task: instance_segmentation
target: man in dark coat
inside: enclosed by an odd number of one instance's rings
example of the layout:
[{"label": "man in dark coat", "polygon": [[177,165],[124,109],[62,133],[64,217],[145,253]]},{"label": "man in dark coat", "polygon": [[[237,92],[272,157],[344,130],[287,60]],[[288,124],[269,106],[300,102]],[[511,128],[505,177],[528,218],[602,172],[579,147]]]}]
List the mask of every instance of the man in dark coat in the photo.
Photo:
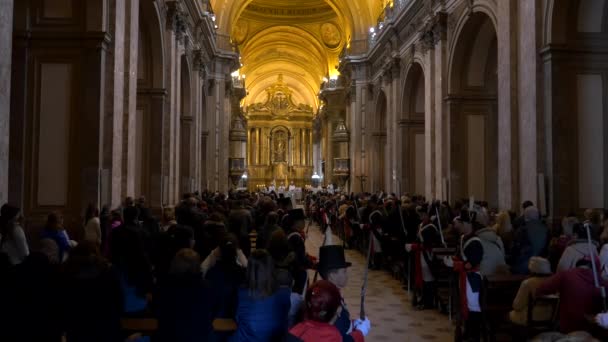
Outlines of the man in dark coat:
[{"label": "man in dark coat", "polygon": [[291,250],[295,255],[292,269],[292,273],[295,283],[293,287],[293,292],[302,293],[306,279],[306,270],[312,266],[312,264],[305,250],[304,236],[305,218],[303,209],[294,209],[289,211],[287,215],[283,219],[283,228],[287,236],[288,243]]},{"label": "man in dark coat", "polygon": [[[341,246],[335,245],[329,245],[327,246],[322,246],[319,251],[319,258],[318,271],[322,278],[329,281],[341,289],[345,288],[347,284],[347,268],[351,266],[351,263],[345,261],[344,250]],[[338,329],[342,337],[344,342],[356,342],[363,341],[371,328],[371,323],[368,318],[351,321],[350,314],[343,298],[341,302],[342,310],[334,324]]]},{"label": "man in dark coat", "polygon": [[228,230],[238,238],[240,248],[246,256],[250,256],[251,246],[249,234],[254,225],[254,221],[250,211],[245,208],[242,200],[235,201],[235,207],[230,210],[228,217]]}]

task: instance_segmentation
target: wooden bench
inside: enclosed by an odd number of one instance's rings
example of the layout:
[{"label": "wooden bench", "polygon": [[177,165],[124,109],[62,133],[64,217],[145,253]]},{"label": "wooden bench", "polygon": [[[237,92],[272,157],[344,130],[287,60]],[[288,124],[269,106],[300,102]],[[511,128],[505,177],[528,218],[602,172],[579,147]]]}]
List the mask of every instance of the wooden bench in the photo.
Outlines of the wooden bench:
[{"label": "wooden bench", "polygon": [[213,322],[213,327],[214,331],[219,332],[233,332],[237,330],[237,326],[236,322],[232,319],[215,319]]},{"label": "wooden bench", "polygon": [[512,310],[512,305],[513,301],[516,296],[522,281],[526,279],[527,275],[501,274],[491,275],[486,277],[483,283],[484,298],[481,298],[482,311],[487,323],[491,338],[495,337],[496,333],[503,332],[508,332],[510,325],[507,317],[508,313]]},{"label": "wooden bench", "polygon": [[157,331],[158,327],[158,320],[155,318],[122,318],[121,323],[122,329],[129,332],[150,333]]},{"label": "wooden bench", "polygon": [[[133,336],[137,334],[150,335],[154,334],[158,329],[158,320],[155,318],[121,318],[121,325],[123,330],[130,333],[134,334],[130,336]],[[237,330],[237,326],[236,322],[232,319],[215,319],[212,323],[214,331],[219,332],[232,332]]]}]

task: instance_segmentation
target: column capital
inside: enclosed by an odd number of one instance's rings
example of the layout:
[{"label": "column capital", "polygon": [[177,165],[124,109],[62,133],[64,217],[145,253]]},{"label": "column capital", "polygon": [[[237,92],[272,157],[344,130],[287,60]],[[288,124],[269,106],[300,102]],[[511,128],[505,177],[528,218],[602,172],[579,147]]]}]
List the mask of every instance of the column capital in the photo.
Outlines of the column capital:
[{"label": "column capital", "polygon": [[169,1],[165,3],[166,9],[166,21],[167,29],[174,32],[178,41],[182,41],[186,27],[185,14],[182,8],[180,1]]},{"label": "column capital", "polygon": [[447,13],[443,12],[437,12],[434,16],[432,20],[432,30],[434,39],[434,43],[436,44],[447,39],[447,21],[448,17]]}]

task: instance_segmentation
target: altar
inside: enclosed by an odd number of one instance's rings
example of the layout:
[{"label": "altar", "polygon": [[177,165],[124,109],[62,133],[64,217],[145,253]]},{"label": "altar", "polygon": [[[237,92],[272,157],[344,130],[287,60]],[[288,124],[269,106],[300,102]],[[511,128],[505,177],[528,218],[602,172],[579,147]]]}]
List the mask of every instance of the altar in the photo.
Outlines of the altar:
[{"label": "altar", "polygon": [[273,184],[277,189],[282,186],[286,188],[292,184],[301,188],[310,183],[313,169],[313,158],[312,154],[313,136],[312,132],[313,110],[310,105],[294,103],[291,90],[283,80],[283,76],[279,74],[276,82],[266,89],[266,102],[252,104],[246,107],[245,114],[248,123],[247,146],[248,184],[251,190],[257,189]]}]

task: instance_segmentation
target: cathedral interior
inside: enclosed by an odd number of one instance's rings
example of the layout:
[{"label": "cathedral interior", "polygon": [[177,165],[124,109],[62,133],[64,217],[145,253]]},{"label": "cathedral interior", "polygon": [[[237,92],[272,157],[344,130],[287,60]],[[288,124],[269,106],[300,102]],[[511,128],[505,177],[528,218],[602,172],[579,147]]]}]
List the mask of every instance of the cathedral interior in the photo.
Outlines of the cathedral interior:
[{"label": "cathedral interior", "polygon": [[475,198],[502,210],[518,210],[525,199],[535,202],[544,217],[555,218],[571,212],[608,206],[608,1],[599,0],[0,0],[0,203],[16,203],[32,227],[45,220],[48,211],[61,210],[68,225],[79,223],[88,202],[117,207],[125,197],[144,197],[155,212],[194,191],[258,190],[273,187],[321,188],[330,186],[351,193],[394,193],[450,201]]}]

